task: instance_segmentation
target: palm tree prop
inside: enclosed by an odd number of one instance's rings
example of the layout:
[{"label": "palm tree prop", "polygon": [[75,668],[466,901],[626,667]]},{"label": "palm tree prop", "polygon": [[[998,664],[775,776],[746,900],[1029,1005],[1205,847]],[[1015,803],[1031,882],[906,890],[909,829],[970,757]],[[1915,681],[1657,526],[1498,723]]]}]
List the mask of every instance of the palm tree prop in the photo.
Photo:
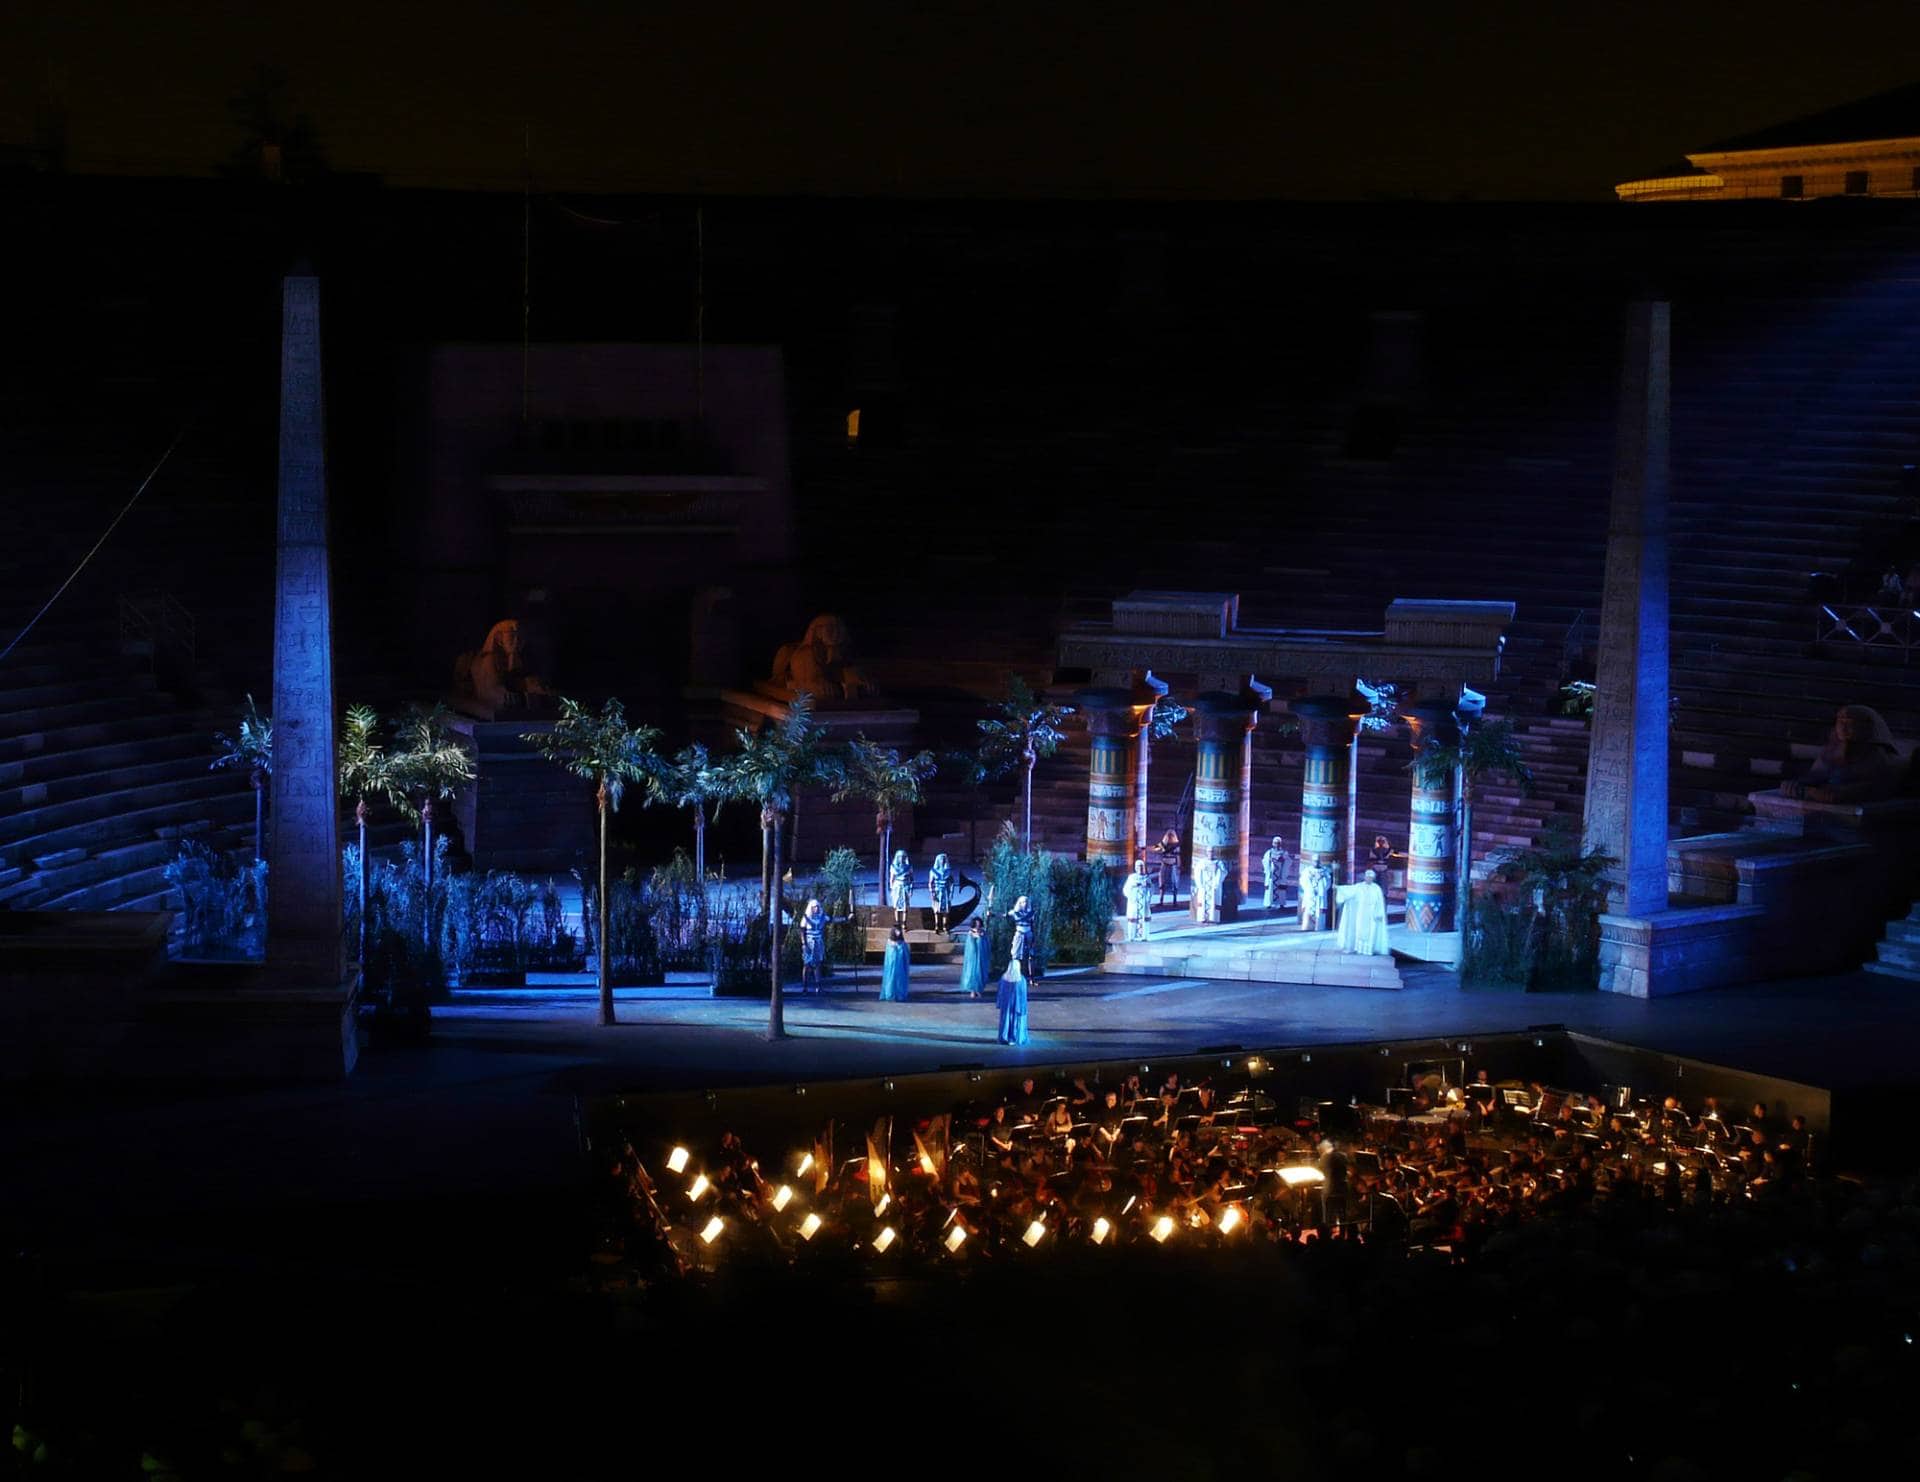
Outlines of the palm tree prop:
[{"label": "palm tree prop", "polygon": [[369,874],[367,830],[370,800],[378,796],[411,818],[415,811],[405,792],[393,757],[378,740],[379,718],[372,707],[361,705],[347,708],[337,744],[338,782],[341,795],[354,798],[359,855],[358,907],[359,927],[358,961],[364,975],[366,965]]},{"label": "palm tree prop", "polygon": [[799,691],[794,696],[784,721],[764,724],[757,730],[736,730],[737,750],[717,766],[724,796],[755,804],[759,807],[764,851],[771,863],[767,910],[771,981],[768,1038],[784,1038],[781,947],[781,825],[801,788],[840,784],[844,777],[844,763],[826,749],[824,730],[813,716],[811,693]]},{"label": "palm tree prop", "polygon": [[715,767],[705,746],[695,743],[684,748],[670,759],[657,759],[648,774],[646,803],[694,810],[696,872],[704,907],[706,887],[705,842],[709,803],[718,803],[723,797]]},{"label": "palm tree prop", "polygon": [[977,722],[982,737],[973,756],[973,776],[980,782],[1004,776],[1018,766],[1024,768],[1024,813],[1023,848],[1032,850],[1032,784],[1036,761],[1054,755],[1065,738],[1064,721],[1074,713],[1073,708],[1045,701],[1035,695],[1022,677],[1015,675],[1009,682],[1009,698],[995,705],[996,714]]},{"label": "palm tree prop", "polygon": [[857,798],[871,801],[875,808],[876,831],[879,839],[879,898],[885,900],[888,863],[891,856],[892,834],[898,811],[921,803],[924,783],[938,768],[933,753],[924,750],[904,759],[898,750],[859,736],[847,745],[845,756],[846,779],[833,796],[835,803]]},{"label": "palm tree prop", "polygon": [[604,1026],[615,1024],[608,929],[609,901],[607,871],[607,842],[609,814],[618,809],[626,784],[645,781],[655,764],[654,745],[661,733],[651,726],[628,727],[621,701],[608,698],[597,715],[575,701],[562,698],[559,703],[559,716],[549,730],[527,733],[522,737],[540,754],[596,786],[599,837],[597,964],[600,1000],[600,1023]]},{"label": "palm tree prop", "polygon": [[1409,766],[1423,787],[1443,788],[1451,777],[1458,797],[1454,920],[1463,932],[1468,920],[1472,850],[1472,798],[1474,785],[1483,778],[1501,776],[1518,783],[1524,793],[1531,788],[1532,774],[1524,761],[1510,721],[1503,719],[1475,723],[1467,715],[1455,715],[1458,733],[1454,738],[1425,740]]},{"label": "palm tree prop", "polygon": [[241,767],[249,769],[251,783],[255,793],[254,853],[256,862],[263,860],[263,802],[265,783],[272,773],[272,719],[259,714],[254,700],[249,692],[241,715],[237,735],[230,736],[224,732],[215,732],[215,741],[218,753],[209,770]]},{"label": "palm tree prop", "polygon": [[472,755],[448,727],[449,713],[444,705],[437,703],[429,709],[414,705],[395,729],[396,750],[390,762],[394,777],[407,797],[420,796],[419,808],[407,808],[410,816],[418,816],[423,828],[423,878],[427,891],[431,893],[434,855],[433,825],[435,801],[449,801],[460,787],[474,780]]}]

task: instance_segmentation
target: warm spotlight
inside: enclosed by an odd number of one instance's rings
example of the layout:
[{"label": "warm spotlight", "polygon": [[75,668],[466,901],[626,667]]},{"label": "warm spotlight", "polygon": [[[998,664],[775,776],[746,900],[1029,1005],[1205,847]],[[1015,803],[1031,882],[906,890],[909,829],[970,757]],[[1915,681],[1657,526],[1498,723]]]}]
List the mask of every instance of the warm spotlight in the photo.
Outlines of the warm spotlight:
[{"label": "warm spotlight", "polygon": [[773,1206],[776,1212],[782,1212],[793,1197],[793,1191],[791,1187],[783,1184],[776,1189],[771,1200]]},{"label": "warm spotlight", "polygon": [[967,1239],[968,1233],[965,1226],[957,1223],[952,1225],[944,1242],[947,1249],[951,1252],[956,1252]]},{"label": "warm spotlight", "polygon": [[688,1164],[690,1156],[689,1151],[683,1146],[675,1146],[671,1151],[667,1160],[667,1165],[670,1171],[676,1174],[682,1173]]},{"label": "warm spotlight", "polygon": [[692,1201],[697,1202],[701,1199],[711,1186],[707,1176],[703,1173],[696,1176],[688,1191],[689,1197]]},{"label": "warm spotlight", "polygon": [[700,1238],[704,1244],[711,1245],[724,1230],[724,1220],[717,1215],[711,1218],[700,1234]]},{"label": "warm spotlight", "polygon": [[1230,1234],[1242,1224],[1242,1216],[1238,1206],[1229,1206],[1222,1214],[1219,1220],[1218,1225],[1222,1234]]},{"label": "warm spotlight", "polygon": [[1164,1244],[1174,1231],[1176,1225],[1170,1216],[1162,1215],[1151,1228],[1149,1233],[1156,1242]]},{"label": "warm spotlight", "polygon": [[1290,1189],[1324,1182],[1324,1174],[1316,1168],[1304,1166],[1280,1168],[1277,1172],[1279,1177]]},{"label": "warm spotlight", "polygon": [[1046,1227],[1043,1220],[1037,1218],[1029,1224],[1023,1236],[1023,1241],[1031,1248],[1035,1247],[1046,1234]]},{"label": "warm spotlight", "polygon": [[798,1232],[803,1239],[810,1241],[821,1227],[822,1222],[818,1214],[809,1212],[798,1228]]},{"label": "warm spotlight", "polygon": [[1111,1225],[1105,1217],[1097,1217],[1092,1228],[1092,1239],[1094,1244],[1098,1245],[1103,1244],[1111,1230]]},{"label": "warm spotlight", "polygon": [[896,1233],[891,1226],[883,1226],[873,1242],[875,1252],[884,1253],[896,1239]]}]

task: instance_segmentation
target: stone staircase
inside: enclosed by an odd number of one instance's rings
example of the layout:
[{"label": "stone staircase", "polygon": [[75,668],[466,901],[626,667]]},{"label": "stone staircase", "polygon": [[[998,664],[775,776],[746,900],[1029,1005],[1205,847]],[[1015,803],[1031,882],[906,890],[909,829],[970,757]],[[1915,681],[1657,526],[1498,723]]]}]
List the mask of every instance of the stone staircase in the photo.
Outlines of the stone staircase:
[{"label": "stone staircase", "polygon": [[1864,970],[1920,983],[1920,903],[1916,903],[1905,918],[1889,922],[1884,936],[1877,947],[1877,960],[1863,964]]},{"label": "stone staircase", "polygon": [[1111,944],[1102,969],[1105,973],[1283,984],[1352,987],[1399,991],[1405,986],[1393,956],[1364,956],[1338,951],[1333,932],[1305,933],[1284,917],[1216,925],[1161,927],[1145,942],[1117,941]]}]

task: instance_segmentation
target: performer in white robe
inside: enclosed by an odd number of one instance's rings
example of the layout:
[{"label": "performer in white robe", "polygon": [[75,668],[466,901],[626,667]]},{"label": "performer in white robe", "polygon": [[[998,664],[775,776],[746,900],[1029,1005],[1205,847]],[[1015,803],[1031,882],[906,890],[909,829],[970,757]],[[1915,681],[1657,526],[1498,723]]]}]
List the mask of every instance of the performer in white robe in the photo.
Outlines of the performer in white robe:
[{"label": "performer in white robe", "polygon": [[1220,923],[1222,899],[1227,875],[1227,865],[1223,859],[1215,858],[1199,862],[1193,869],[1193,896],[1197,918],[1201,923]]},{"label": "performer in white robe", "polygon": [[1300,889],[1298,906],[1300,930],[1313,931],[1322,929],[1318,924],[1325,909],[1331,876],[1327,867],[1316,862],[1302,865],[1300,873]]},{"label": "performer in white robe", "polygon": [[1132,872],[1124,879],[1123,888],[1130,940],[1143,941],[1149,937],[1150,915],[1156,890],[1154,880],[1148,875],[1146,863],[1144,859],[1137,861]]},{"label": "performer in white robe", "polygon": [[1287,857],[1281,837],[1272,837],[1271,846],[1262,856],[1263,908],[1272,910],[1283,904],[1284,890],[1284,877]]},{"label": "performer in white robe", "polygon": [[1389,955],[1385,896],[1377,882],[1376,872],[1368,869],[1359,883],[1334,887],[1334,896],[1339,908],[1337,945],[1340,951],[1360,955]]}]

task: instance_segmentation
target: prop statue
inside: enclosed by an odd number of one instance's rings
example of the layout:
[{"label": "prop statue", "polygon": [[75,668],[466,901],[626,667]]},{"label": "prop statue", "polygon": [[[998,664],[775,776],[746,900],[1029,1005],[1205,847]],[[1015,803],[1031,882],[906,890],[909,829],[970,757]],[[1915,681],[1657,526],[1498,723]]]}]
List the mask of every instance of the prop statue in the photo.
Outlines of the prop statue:
[{"label": "prop statue", "polygon": [[1900,771],[1891,733],[1884,719],[1872,708],[1862,705],[1846,705],[1837,712],[1829,738],[1802,778],[1782,783],[1779,791],[1785,796],[1819,802],[1855,802],[1882,799],[1893,795],[1900,785]]},{"label": "prop statue", "polygon": [[1262,858],[1263,907],[1268,910],[1276,909],[1283,903],[1285,870],[1288,858],[1281,837],[1275,836]]},{"label": "prop statue", "polygon": [[851,662],[852,638],[845,622],[836,615],[822,614],[811,620],[800,642],[783,645],[776,652],[770,677],[772,685],[790,695],[803,689],[821,700],[858,699],[876,694],[876,689]]},{"label": "prop statue", "polygon": [[1155,883],[1148,874],[1145,859],[1139,859],[1123,883],[1123,894],[1125,901],[1130,941],[1148,940],[1151,911],[1154,903]]},{"label": "prop statue", "polygon": [[460,655],[454,664],[453,697],[460,708],[491,718],[508,713],[544,714],[557,708],[544,677],[533,668],[527,639],[518,620],[507,619],[492,625],[480,650]]}]

